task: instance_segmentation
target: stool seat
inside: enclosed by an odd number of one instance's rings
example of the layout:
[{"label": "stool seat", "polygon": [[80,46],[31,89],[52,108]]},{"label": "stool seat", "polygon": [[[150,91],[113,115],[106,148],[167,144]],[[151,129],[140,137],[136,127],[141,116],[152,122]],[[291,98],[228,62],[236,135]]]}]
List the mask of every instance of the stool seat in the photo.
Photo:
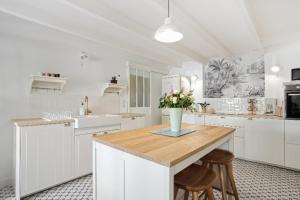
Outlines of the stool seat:
[{"label": "stool seat", "polygon": [[205,190],[209,187],[212,187],[216,178],[216,177],[215,173],[211,170],[203,166],[201,166],[197,164],[193,164],[188,167],[182,171],[175,175],[175,177],[174,181],[177,186],[183,189],[189,190],[189,191],[193,192],[197,192]]},{"label": "stool seat", "polygon": [[204,162],[215,164],[226,164],[232,162],[234,158],[234,156],[231,152],[220,149],[216,149],[214,150],[202,158],[200,159]]}]

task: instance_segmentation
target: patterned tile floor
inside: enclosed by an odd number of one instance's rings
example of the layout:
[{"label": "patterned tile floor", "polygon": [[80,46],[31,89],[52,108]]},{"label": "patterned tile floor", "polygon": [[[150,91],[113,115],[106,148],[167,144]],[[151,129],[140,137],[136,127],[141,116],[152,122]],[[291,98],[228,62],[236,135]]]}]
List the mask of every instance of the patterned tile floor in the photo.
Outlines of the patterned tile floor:
[{"label": "patterned tile floor", "polygon": [[[239,195],[241,200],[300,200],[300,172],[293,171],[261,164],[240,160],[234,160],[234,169]],[[32,196],[25,198],[25,200],[82,200],[92,200],[92,180],[91,175],[84,177],[36,194]],[[10,200],[14,199],[13,194],[13,187],[6,187],[0,190],[0,200]],[[215,191],[215,196],[217,200],[221,199],[220,193]]]}]

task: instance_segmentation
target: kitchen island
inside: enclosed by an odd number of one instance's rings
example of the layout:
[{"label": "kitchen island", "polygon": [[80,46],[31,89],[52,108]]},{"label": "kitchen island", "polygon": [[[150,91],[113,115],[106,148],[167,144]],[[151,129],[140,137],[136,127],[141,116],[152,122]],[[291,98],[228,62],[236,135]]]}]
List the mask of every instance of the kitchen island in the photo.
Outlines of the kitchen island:
[{"label": "kitchen island", "polygon": [[222,127],[197,125],[183,124],[183,128],[196,130],[189,134],[179,137],[171,137],[149,133],[151,131],[169,127],[165,124],[141,129],[120,132],[109,135],[94,136],[93,149],[93,176],[94,198],[96,200],[169,200],[173,200],[173,193],[174,175],[199,159],[214,149],[228,142],[232,139],[235,129]]}]

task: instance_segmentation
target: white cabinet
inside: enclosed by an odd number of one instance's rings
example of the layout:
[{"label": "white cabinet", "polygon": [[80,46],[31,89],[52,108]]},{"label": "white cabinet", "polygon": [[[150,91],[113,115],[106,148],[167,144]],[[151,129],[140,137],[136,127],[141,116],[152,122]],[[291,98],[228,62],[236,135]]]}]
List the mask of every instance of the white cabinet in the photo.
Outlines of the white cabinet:
[{"label": "white cabinet", "polygon": [[268,119],[261,119],[249,118],[246,123],[245,142],[245,155],[246,159],[264,162],[272,164],[280,165],[284,165],[284,120]]},{"label": "white cabinet", "polygon": [[235,127],[236,130],[234,136],[234,153],[235,157],[240,158],[245,158],[245,136],[244,138],[245,128],[243,127]]},{"label": "white cabinet", "polygon": [[300,145],[300,120],[285,120],[285,129],[286,143],[291,144],[295,144]]},{"label": "white cabinet", "polygon": [[73,148],[74,128],[73,124],[67,123],[65,124],[58,124],[38,126],[34,126],[18,128],[16,134],[17,142],[16,144],[20,150],[16,152],[16,159],[18,159],[16,169],[16,190],[20,196],[24,196],[64,182],[73,178]]},{"label": "white cabinet", "polygon": [[291,168],[300,169],[300,161],[299,157],[300,153],[300,121],[298,120],[286,120],[285,123],[285,135],[286,139],[285,150],[285,166]]},{"label": "white cabinet", "polygon": [[145,127],[145,117],[133,117],[129,118],[124,118],[122,119],[121,128],[122,131],[130,130],[134,129],[143,128]]},{"label": "white cabinet", "polygon": [[93,139],[92,138],[93,134],[99,135],[108,134],[120,131],[120,126],[116,125],[112,126],[100,127],[95,127],[87,129],[88,128],[82,129],[75,129],[75,166],[74,164],[75,170],[75,177],[79,177],[92,173],[92,143]]},{"label": "white cabinet", "polygon": [[194,113],[184,113],[182,119],[182,123],[197,124],[205,125],[204,124],[204,117],[205,119],[204,115],[198,115]]},{"label": "white cabinet", "polygon": [[75,136],[75,172],[77,177],[82,176],[88,174],[92,172],[92,134],[88,134],[86,135],[79,135]]}]

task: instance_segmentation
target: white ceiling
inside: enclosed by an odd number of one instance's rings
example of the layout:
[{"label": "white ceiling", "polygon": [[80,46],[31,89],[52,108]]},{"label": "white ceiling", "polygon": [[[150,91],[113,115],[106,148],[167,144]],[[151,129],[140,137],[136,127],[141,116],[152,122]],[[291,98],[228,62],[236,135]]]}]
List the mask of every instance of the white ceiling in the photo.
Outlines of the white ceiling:
[{"label": "white ceiling", "polygon": [[104,42],[108,44],[163,63],[179,65],[183,62],[192,60],[204,62],[211,57],[245,53],[254,50],[260,50],[287,43],[300,39],[300,0],[171,0],[171,14],[174,18],[175,22],[184,34],[184,40],[174,44],[162,44],[153,39],[154,32],[162,23],[166,16],[167,0],[50,0],[0,0],[0,11],[54,29],[82,37],[95,42]]}]

